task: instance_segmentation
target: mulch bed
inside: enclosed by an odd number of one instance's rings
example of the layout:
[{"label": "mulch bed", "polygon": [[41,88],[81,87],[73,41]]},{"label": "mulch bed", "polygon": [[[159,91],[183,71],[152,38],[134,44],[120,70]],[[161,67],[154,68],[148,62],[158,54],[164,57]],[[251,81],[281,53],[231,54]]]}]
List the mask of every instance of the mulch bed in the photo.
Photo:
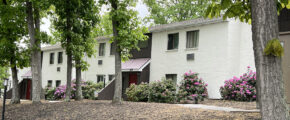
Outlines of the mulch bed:
[{"label": "mulch bed", "polygon": [[107,101],[97,100],[96,101],[90,100],[84,100],[82,101],[65,102],[55,103],[51,103],[45,102],[39,105],[35,105],[28,102],[24,104],[14,105],[7,105],[7,107],[5,115],[6,119],[16,120],[20,119],[35,120],[52,120],[56,119],[91,120],[105,120],[109,119],[110,120],[114,119],[121,120],[131,120],[139,119],[143,120],[160,119],[171,119],[175,120],[184,119],[221,119],[230,120],[234,119],[241,120],[256,119],[260,119],[260,113],[233,112],[211,111],[212,110],[195,109],[187,108],[173,104],[153,103],[122,102],[122,105],[112,105],[111,101]]}]

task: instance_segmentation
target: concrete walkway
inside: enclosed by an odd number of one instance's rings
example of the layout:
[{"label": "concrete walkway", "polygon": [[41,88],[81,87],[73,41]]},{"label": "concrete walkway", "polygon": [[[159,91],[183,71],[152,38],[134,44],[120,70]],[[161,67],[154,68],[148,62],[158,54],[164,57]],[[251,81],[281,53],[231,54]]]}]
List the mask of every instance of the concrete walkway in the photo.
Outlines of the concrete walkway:
[{"label": "concrete walkway", "polygon": [[258,109],[248,110],[235,108],[227,107],[212,106],[200,104],[177,104],[177,105],[189,108],[205,109],[210,110],[224,111],[227,112],[259,112],[259,111]]}]

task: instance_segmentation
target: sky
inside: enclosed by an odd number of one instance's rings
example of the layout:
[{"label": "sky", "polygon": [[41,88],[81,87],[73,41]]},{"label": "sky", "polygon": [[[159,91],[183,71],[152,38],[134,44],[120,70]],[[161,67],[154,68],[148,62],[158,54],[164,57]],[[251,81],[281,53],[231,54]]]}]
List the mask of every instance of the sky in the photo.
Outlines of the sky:
[{"label": "sky", "polygon": [[[139,1],[136,6],[135,10],[137,10],[139,12],[138,17],[143,18],[147,16],[148,14],[149,16],[149,13],[146,5],[144,4],[139,0]],[[50,35],[51,35],[49,28],[51,24],[50,20],[47,18],[43,18],[42,20],[41,31],[45,31],[46,32]],[[104,8],[102,8],[102,12],[105,12]]]}]

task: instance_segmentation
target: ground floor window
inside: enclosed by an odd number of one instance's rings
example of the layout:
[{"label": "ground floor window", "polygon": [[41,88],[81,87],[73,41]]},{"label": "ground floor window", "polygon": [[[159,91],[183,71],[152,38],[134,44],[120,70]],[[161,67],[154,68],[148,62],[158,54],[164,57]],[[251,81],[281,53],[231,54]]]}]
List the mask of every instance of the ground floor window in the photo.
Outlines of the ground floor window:
[{"label": "ground floor window", "polygon": [[97,83],[102,82],[104,82],[105,78],[105,75],[97,75]]},{"label": "ground floor window", "polygon": [[113,80],[115,77],[115,75],[109,75],[109,81]]},{"label": "ground floor window", "polygon": [[177,74],[166,74],[166,80],[171,80],[173,83],[174,84],[176,85],[177,83]]},{"label": "ground floor window", "polygon": [[48,80],[47,87],[52,87],[52,80]]},{"label": "ground floor window", "polygon": [[61,80],[56,80],[56,87],[59,87],[61,84]]}]

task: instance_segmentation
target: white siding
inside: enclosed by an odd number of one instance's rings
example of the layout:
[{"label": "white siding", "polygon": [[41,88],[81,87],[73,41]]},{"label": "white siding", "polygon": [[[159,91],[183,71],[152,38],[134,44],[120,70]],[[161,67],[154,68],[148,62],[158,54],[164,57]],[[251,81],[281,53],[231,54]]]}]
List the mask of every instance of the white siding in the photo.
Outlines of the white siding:
[{"label": "white siding", "polygon": [[[251,42],[251,34],[245,34],[239,33],[242,31],[248,33],[250,29],[249,25],[241,24],[237,22],[233,22],[229,21],[231,22],[226,22],[207,25],[182,29],[180,30],[174,30],[162,32],[153,33],[152,42],[152,55],[151,60],[150,81],[160,80],[166,74],[177,74],[178,83],[180,82],[184,73],[190,70],[200,73],[200,77],[202,77],[208,85],[209,98],[220,98],[219,89],[221,85],[223,85],[224,80],[228,79],[234,75],[238,75],[242,69],[246,69],[246,65],[253,65],[253,60],[248,58],[253,58],[252,49],[249,45]],[[190,31],[193,30],[199,30],[199,47],[196,49],[192,49],[190,50],[186,49],[186,31]],[[174,50],[168,51],[167,48],[168,34],[179,32],[179,45],[178,50]],[[195,59],[194,61],[187,61],[185,56],[189,53],[194,53]],[[244,42],[242,42],[240,38],[243,38]],[[239,57],[244,56],[246,57]]]}]

